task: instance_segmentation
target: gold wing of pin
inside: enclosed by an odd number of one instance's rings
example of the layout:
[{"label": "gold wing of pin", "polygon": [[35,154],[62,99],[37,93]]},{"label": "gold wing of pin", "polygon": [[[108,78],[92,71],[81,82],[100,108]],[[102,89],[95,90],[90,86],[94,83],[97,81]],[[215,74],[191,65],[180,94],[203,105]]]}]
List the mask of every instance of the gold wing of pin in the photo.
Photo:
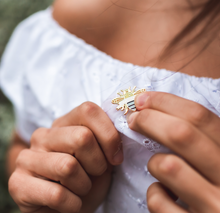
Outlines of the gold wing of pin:
[{"label": "gold wing of pin", "polygon": [[146,89],[140,89],[135,92],[134,91],[134,95],[136,95],[146,91]]},{"label": "gold wing of pin", "polygon": [[115,98],[112,100],[112,104],[117,104],[125,98],[121,97],[117,97],[119,98]]}]

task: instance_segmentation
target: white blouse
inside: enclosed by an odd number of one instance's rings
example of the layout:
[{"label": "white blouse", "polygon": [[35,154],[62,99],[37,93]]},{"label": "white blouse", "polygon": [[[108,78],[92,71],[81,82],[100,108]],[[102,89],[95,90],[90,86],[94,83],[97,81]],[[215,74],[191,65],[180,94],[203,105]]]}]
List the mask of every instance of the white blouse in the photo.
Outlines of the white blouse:
[{"label": "white blouse", "polygon": [[137,66],[129,63],[124,63],[109,56],[78,38],[59,26],[52,18],[51,9],[36,13],[21,23],[14,32],[9,42],[2,59],[0,70],[0,86],[4,92],[12,102],[14,106],[16,117],[16,128],[21,137],[28,143],[33,132],[39,127],[50,127],[54,120],[70,111],[77,106],[86,101],[91,101],[101,106],[108,115],[121,135],[123,141],[124,155],[125,159],[122,165],[116,167],[113,176],[113,180],[110,191],[102,207],[99,211],[109,213],[121,213],[148,212],[146,201],[146,191],[150,184],[156,181],[149,173],[147,167],[147,163],[151,156],[158,151],[169,152],[169,150],[157,143],[129,129],[123,111],[116,111],[116,105],[111,104],[111,100],[116,97],[118,92],[122,89],[137,86],[138,89],[143,88],[147,90],[168,92],[201,104],[219,116],[220,116],[220,79],[215,79],[191,76],[177,72],[168,71],[164,69]]}]

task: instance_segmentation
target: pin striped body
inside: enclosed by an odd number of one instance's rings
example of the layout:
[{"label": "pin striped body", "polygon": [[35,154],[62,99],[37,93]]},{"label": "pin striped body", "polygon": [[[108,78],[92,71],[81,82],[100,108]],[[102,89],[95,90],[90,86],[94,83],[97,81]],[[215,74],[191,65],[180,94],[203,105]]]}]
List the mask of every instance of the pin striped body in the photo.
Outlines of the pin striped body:
[{"label": "pin striped body", "polygon": [[128,108],[132,110],[132,111],[136,111],[136,109],[135,105],[134,100],[133,101],[127,102]]},{"label": "pin striped body", "polygon": [[118,110],[125,110],[124,116],[125,115],[128,113],[129,109],[132,111],[136,111],[136,108],[134,100],[136,95],[140,94],[141,93],[147,91],[144,89],[140,89],[135,92],[135,90],[136,86],[131,90],[130,86],[129,88],[125,90],[121,90],[122,93],[116,93],[121,97],[114,98],[112,101],[113,104],[117,104],[119,105],[115,108]]},{"label": "pin striped body", "polygon": [[124,110],[125,108],[125,114],[127,114],[129,108],[131,111],[136,111],[135,103],[134,100],[136,95],[133,95],[133,96],[126,98],[118,103],[120,105],[115,109],[120,110],[118,109]]},{"label": "pin striped body", "polygon": [[134,100],[135,96],[131,96],[133,97],[126,98],[125,100],[129,109],[133,110],[131,111],[136,111],[136,108]]}]

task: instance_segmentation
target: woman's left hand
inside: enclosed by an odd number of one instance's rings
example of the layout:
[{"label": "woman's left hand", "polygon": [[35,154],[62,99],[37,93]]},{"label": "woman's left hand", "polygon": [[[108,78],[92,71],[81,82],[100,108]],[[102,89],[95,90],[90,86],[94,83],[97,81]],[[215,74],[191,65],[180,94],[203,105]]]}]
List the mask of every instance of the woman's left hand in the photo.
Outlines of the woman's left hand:
[{"label": "woman's left hand", "polygon": [[[220,118],[216,115],[201,105],[191,101],[178,97],[174,95],[160,92],[146,92],[137,96],[135,100],[135,105],[139,111],[131,114],[128,119],[129,127],[134,130],[157,141],[170,149],[182,157],[171,154],[155,154],[150,160],[148,164],[148,168],[151,174],[161,182],[155,183],[150,186],[147,193],[147,201],[149,210],[153,213],[185,213],[189,212],[198,213],[220,213]],[[189,206],[187,211],[175,203],[165,188],[167,188],[177,196]]]}]

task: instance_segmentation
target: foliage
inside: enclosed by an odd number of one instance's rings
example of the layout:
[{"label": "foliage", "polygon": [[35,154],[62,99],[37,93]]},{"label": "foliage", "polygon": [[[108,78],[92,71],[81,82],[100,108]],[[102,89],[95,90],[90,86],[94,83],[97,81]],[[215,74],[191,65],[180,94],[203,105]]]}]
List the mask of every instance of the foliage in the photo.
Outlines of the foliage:
[{"label": "foliage", "polygon": [[52,2],[52,0],[18,0],[20,1],[12,0],[0,0],[0,58],[2,54],[6,44],[10,36],[17,24],[35,12],[44,9],[49,6]]},{"label": "foliage", "polygon": [[[14,125],[13,109],[10,103],[0,91],[0,213],[19,213],[19,211],[8,193],[7,186],[7,179],[5,169],[6,155],[12,131],[13,131]],[[53,0],[0,0],[0,59],[12,32],[19,22],[26,18],[35,12],[47,8],[51,4]]]}]

